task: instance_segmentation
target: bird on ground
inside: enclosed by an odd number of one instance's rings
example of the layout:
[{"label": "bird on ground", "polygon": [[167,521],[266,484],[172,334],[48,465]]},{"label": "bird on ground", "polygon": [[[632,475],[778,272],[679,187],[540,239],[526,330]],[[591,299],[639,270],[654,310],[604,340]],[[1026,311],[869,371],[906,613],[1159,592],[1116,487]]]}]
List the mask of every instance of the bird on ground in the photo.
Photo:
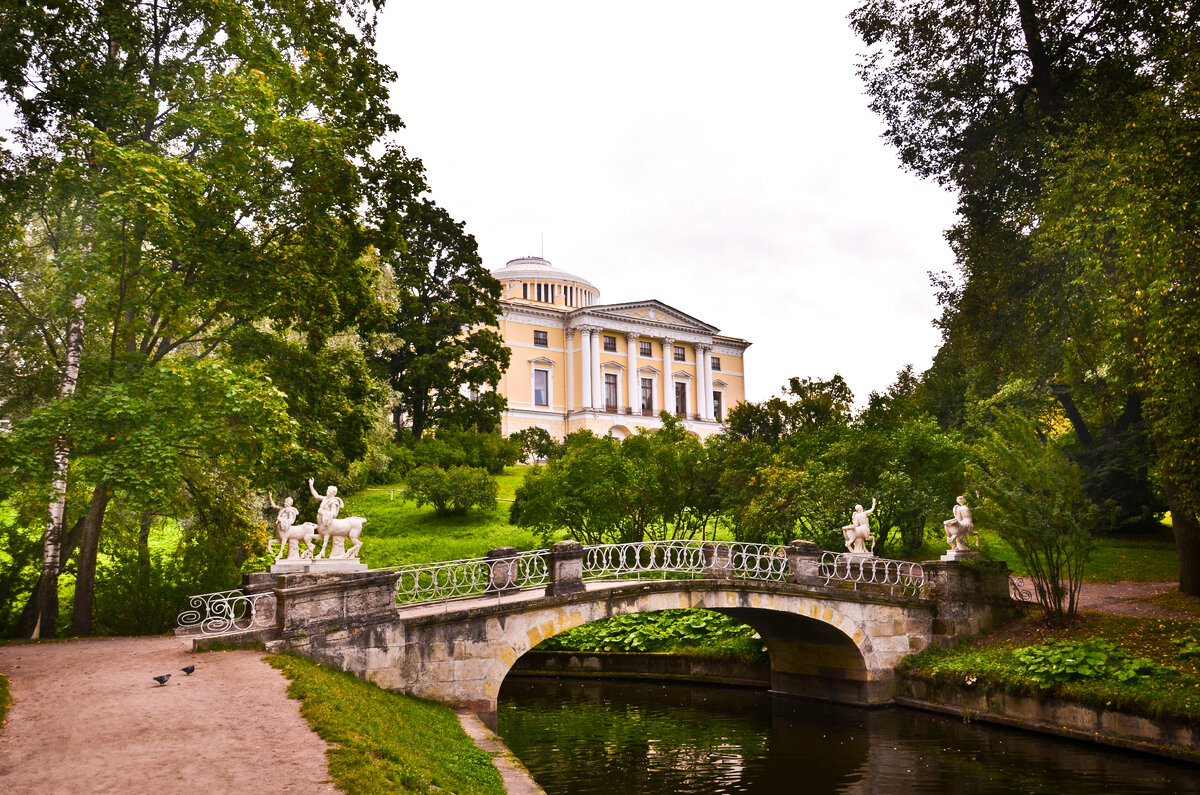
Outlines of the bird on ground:
[{"label": "bird on ground", "polygon": [[164,674],[166,675],[154,676],[153,679],[158,682],[160,686],[164,686],[170,678],[172,674]]},{"label": "bird on ground", "polygon": [[180,670],[189,676],[193,673],[195,669],[195,665],[189,665]]}]

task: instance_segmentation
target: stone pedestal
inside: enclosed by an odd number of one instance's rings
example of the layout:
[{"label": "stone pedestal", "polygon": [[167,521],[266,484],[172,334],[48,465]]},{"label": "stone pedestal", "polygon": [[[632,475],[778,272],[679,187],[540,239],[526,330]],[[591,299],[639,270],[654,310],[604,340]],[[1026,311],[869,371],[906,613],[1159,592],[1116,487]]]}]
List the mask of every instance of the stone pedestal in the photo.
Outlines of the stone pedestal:
[{"label": "stone pedestal", "polygon": [[486,555],[489,567],[489,584],[487,590],[491,592],[514,589],[520,586],[518,567],[518,562],[515,557],[518,553],[515,547],[506,546],[492,549]]},{"label": "stone pedestal", "polygon": [[786,553],[788,559],[789,581],[800,585],[816,585],[823,584],[824,580],[820,573],[819,564],[821,553],[820,547],[811,541],[801,540],[794,540],[788,544]]},{"label": "stone pedestal", "polygon": [[586,589],[582,578],[584,549],[580,542],[572,540],[556,542],[551,548],[548,555],[549,567],[549,580],[546,591],[546,596],[559,596],[582,592]]},{"label": "stone pedestal", "polygon": [[949,646],[964,637],[973,637],[1019,614],[1021,609],[1010,597],[1007,565],[997,561],[959,559],[942,562],[934,561],[921,563],[926,581],[921,597],[936,602],[931,641],[936,646]]},{"label": "stone pedestal", "polygon": [[974,550],[961,550],[953,549],[940,557],[940,561],[952,561],[977,560],[981,558],[980,553]]},{"label": "stone pedestal", "polygon": [[391,620],[396,616],[395,585],[399,575],[394,572],[368,572],[361,574],[340,574],[332,576],[315,576],[311,574],[291,574],[280,577],[275,592],[277,603],[277,624],[283,639],[294,637],[302,633],[329,632],[335,629],[351,629]]},{"label": "stone pedestal", "polygon": [[704,545],[703,550],[706,578],[715,579],[733,579],[733,568],[732,551],[729,544],[721,543],[710,543]]},{"label": "stone pedestal", "polygon": [[309,560],[283,561],[273,564],[268,571],[273,574],[319,574],[364,572],[368,570],[368,566],[355,558],[343,559],[336,559],[321,558]]}]

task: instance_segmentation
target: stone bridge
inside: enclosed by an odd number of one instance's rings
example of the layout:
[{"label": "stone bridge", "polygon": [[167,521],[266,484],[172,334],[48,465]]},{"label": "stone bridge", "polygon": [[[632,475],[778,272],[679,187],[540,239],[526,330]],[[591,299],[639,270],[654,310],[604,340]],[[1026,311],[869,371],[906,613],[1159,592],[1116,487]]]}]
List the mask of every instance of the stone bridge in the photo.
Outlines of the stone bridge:
[{"label": "stone bridge", "polygon": [[[600,549],[562,541],[549,551],[516,555],[512,549],[497,550],[485,560],[338,575],[257,575],[242,594],[260,597],[257,635],[273,650],[289,650],[358,675],[381,686],[472,710],[493,720],[502,681],[520,657],[546,639],[574,627],[618,615],[680,608],[713,610],[730,616],[758,630],[769,653],[772,691],[866,705],[891,699],[897,664],[908,654],[977,634],[1014,614],[1004,564],[945,562],[918,564],[824,553],[806,541],[783,546],[684,543],[683,563],[651,544],[635,546],[642,576],[647,568],[688,573],[692,579],[597,579],[602,575],[630,576],[633,565],[594,562]],[[448,580],[437,566],[481,565],[486,581],[474,592]],[[530,559],[543,561],[542,576],[529,576]]]}]

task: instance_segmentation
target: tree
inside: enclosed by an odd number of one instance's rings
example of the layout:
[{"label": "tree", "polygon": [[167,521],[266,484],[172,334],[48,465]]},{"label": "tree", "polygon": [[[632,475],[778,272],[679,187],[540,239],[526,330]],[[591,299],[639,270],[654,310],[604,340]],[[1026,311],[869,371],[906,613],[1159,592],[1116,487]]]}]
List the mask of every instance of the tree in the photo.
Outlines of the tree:
[{"label": "tree", "polygon": [[815,379],[792,377],[784,388],[784,396],[774,396],[761,403],[742,402],[731,409],[726,421],[727,433],[736,439],[757,439],[774,446],[783,443],[790,447],[804,447],[804,454],[828,442],[844,429],[851,419],[854,396],[842,376],[835,374],[829,381]]},{"label": "tree", "polygon": [[931,416],[921,410],[917,396],[921,386],[910,366],[899,372],[896,381],[885,394],[873,393],[866,408],[855,419],[850,430],[829,451],[828,458],[839,462],[845,473],[845,487],[853,493],[878,497],[879,505],[874,516],[877,528],[876,551],[881,554],[887,549],[892,528],[898,530],[903,549],[910,554],[920,550],[924,542],[926,525],[930,517],[946,511],[963,492],[970,454],[957,432],[942,430]]},{"label": "tree", "polygon": [[566,438],[566,451],[543,466],[530,471],[516,492],[511,517],[514,524],[534,529],[547,541],[558,540],[558,534],[565,530],[569,537],[586,544],[617,543],[634,540],[641,536],[640,515],[632,507],[639,489],[627,461],[620,456],[620,443],[610,437],[598,437],[586,430],[573,432]]},{"label": "tree", "polygon": [[[959,223],[947,234],[961,267],[961,280],[943,279],[943,350],[926,382],[948,377],[954,384],[932,392],[963,395],[964,404],[986,398],[1012,379],[1031,379],[1056,399],[1075,433],[1076,459],[1090,468],[1085,478],[1092,493],[1113,499],[1111,527],[1143,522],[1158,509],[1147,462],[1152,455],[1175,523],[1183,591],[1200,592],[1200,541],[1192,492],[1195,479],[1164,462],[1196,460],[1195,443],[1174,434],[1158,408],[1172,402],[1172,422],[1193,416],[1185,401],[1171,400],[1172,385],[1153,381],[1144,351],[1158,345],[1163,362],[1186,362],[1191,340],[1182,322],[1178,290],[1155,308],[1159,319],[1173,318],[1164,325],[1149,322],[1139,334],[1127,320],[1141,321],[1140,305],[1166,292],[1143,290],[1151,259],[1163,285],[1186,284],[1195,272],[1184,215],[1195,202],[1194,149],[1189,146],[1198,6],[1182,0],[1150,4],[1116,0],[1017,0],[1016,4],[871,0],[855,10],[851,22],[869,48],[861,71],[904,165],[959,192]],[[1174,234],[1157,234],[1152,224],[1120,222],[1121,232],[1112,236],[1109,225],[1120,220],[1102,211],[1108,198],[1117,198],[1118,212],[1175,214]],[[1099,168],[1111,142],[1126,154],[1142,157],[1134,192],[1121,172],[1134,162],[1117,156],[1112,167]],[[942,402],[941,417],[965,414]],[[1152,169],[1144,155],[1153,148],[1158,159]],[[1157,187],[1150,176],[1166,178]]]},{"label": "tree", "polygon": [[[379,359],[385,366],[398,399],[396,413],[405,415],[413,440],[420,440],[426,428],[449,424],[489,432],[495,429],[506,403],[495,389],[511,355],[497,331],[501,285],[482,265],[474,238],[443,209],[426,198],[398,205],[390,188],[378,192],[379,229],[378,242],[394,277],[396,309],[386,333],[381,337]],[[401,199],[409,185],[402,183]]]},{"label": "tree", "polygon": [[540,460],[547,460],[563,452],[564,446],[555,440],[544,428],[532,426],[510,434],[509,439],[519,445],[522,452],[521,459],[533,461],[536,465]]},{"label": "tree", "polygon": [[1084,492],[1081,472],[1028,420],[1015,413],[1001,413],[978,448],[983,467],[980,483],[985,502],[979,512],[985,522],[1012,547],[1031,574],[1037,599],[1054,623],[1064,624],[1073,620],[1084,567],[1095,544],[1090,529],[1099,512]]},{"label": "tree", "polygon": [[1200,396],[1194,386],[1200,381],[1200,259],[1200,112],[1200,34],[1193,25],[1162,45],[1156,84],[1133,97],[1124,116],[1078,129],[1057,153],[1041,209],[1046,219],[1034,240],[1040,245],[1067,252],[1073,258],[1075,278],[1092,286],[1099,299],[1096,313],[1105,336],[1098,342],[1130,358],[1133,383],[1144,393],[1155,459],[1153,466],[1170,508],[1181,570],[1180,590],[1200,594]]},{"label": "tree", "polygon": [[[359,216],[364,197],[361,175],[376,161],[371,148],[400,124],[387,105],[387,85],[395,76],[373,52],[376,5],[357,0],[288,3],[260,0],[234,5],[182,0],[144,2],[23,3],[6,9],[0,21],[0,88],[18,115],[13,146],[2,153],[0,243],[7,255],[0,264],[0,332],[20,345],[21,367],[0,392],[20,438],[56,439],[40,449],[61,451],[54,472],[5,443],[3,464],[31,484],[54,482],[62,473],[85,479],[93,488],[81,543],[74,631],[88,631],[98,538],[109,499],[168,499],[165,489],[123,480],[122,467],[153,433],[166,433],[151,459],[186,484],[169,498],[184,493],[197,509],[206,489],[232,486],[244,494],[252,480],[267,477],[238,447],[289,454],[295,441],[278,446],[274,429],[295,431],[276,410],[281,393],[254,366],[200,366],[225,354],[237,333],[251,328],[319,350],[335,334],[378,317],[374,264],[362,254],[369,240]],[[35,597],[33,628],[53,635],[64,522],[81,513],[69,503],[47,525],[43,579]],[[181,395],[204,402],[156,415],[156,404],[173,378],[192,384]],[[206,430],[185,422],[187,433],[163,423],[190,412],[212,422]],[[68,392],[76,339],[82,339],[77,390]],[[230,417],[257,411],[258,422],[243,426]],[[152,477],[148,461],[134,471]]]}]

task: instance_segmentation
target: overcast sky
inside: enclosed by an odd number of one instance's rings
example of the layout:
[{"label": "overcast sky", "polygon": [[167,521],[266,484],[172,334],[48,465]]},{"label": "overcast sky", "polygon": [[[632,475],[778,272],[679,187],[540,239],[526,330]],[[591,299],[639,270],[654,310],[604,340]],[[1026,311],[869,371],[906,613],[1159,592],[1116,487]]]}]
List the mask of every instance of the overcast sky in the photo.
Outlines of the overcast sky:
[{"label": "overcast sky", "polygon": [[543,254],[553,265],[592,281],[605,303],[655,298],[753,344],[746,357],[748,399],[761,400],[777,393],[789,377],[845,376],[861,405],[872,390],[884,390],[907,362],[922,371],[929,366],[940,336],[930,323],[939,314],[927,273],[953,269],[953,258],[942,233],[953,222],[953,197],[901,170],[855,72],[860,44],[845,21],[853,1],[719,3],[610,0],[602,3],[390,0],[378,38],[381,55],[398,73],[392,104],[407,124],[403,144],[425,163],[434,197],[475,235],[486,266],[495,270],[514,257]]}]

